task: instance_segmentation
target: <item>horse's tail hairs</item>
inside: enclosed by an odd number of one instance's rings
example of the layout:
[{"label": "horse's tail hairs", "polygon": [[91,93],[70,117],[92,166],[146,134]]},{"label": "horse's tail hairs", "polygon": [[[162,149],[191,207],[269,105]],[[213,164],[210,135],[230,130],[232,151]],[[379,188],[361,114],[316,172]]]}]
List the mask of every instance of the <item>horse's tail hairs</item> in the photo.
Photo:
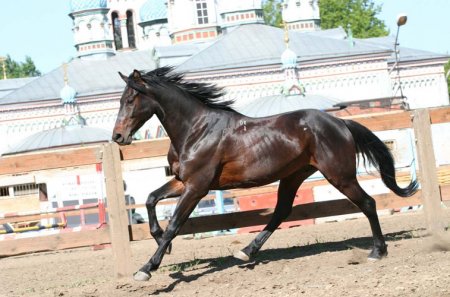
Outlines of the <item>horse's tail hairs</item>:
[{"label": "horse's tail hairs", "polygon": [[361,154],[365,166],[369,163],[373,165],[380,172],[381,178],[385,185],[395,193],[402,197],[409,197],[418,191],[418,184],[417,180],[412,180],[410,184],[405,188],[400,188],[397,183],[395,177],[395,166],[393,156],[388,148],[378,137],[367,128],[357,122],[350,120],[344,120],[344,122],[351,133],[354,140],[356,152]]}]

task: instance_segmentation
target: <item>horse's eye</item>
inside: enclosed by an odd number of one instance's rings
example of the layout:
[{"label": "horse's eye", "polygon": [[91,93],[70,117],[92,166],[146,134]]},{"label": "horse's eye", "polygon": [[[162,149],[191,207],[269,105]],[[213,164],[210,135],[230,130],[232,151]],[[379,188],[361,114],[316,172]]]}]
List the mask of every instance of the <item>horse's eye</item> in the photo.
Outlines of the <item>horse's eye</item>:
[{"label": "horse's eye", "polygon": [[132,103],[134,101],[135,97],[136,96],[129,96],[128,98],[127,96],[126,102],[128,103]]},{"label": "horse's eye", "polygon": [[134,100],[138,95],[139,94],[135,91],[133,91],[128,97],[127,95],[126,102],[128,103],[132,103]]}]

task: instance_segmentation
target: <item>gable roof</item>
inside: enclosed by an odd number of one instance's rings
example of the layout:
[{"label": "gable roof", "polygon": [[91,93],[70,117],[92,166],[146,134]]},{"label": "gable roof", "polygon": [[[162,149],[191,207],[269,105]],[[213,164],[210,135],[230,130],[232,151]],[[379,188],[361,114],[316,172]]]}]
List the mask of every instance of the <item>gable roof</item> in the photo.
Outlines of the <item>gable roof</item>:
[{"label": "gable roof", "polygon": [[[284,30],[279,28],[260,24],[242,25],[241,26],[219,38],[215,43],[201,51],[176,68],[180,71],[197,71],[212,70],[280,64],[280,56],[285,49],[284,38]],[[289,32],[290,47],[297,55],[300,61],[306,61],[327,58],[333,58],[365,54],[384,53],[388,54],[391,50],[388,48],[366,43],[356,43],[352,48],[348,41],[335,37],[343,35],[341,31],[335,30],[332,32],[323,31],[323,35],[319,31],[316,33]]]},{"label": "gable roof", "polygon": [[[84,96],[122,91],[124,87],[124,83],[118,74],[119,71],[127,75],[135,69],[142,70],[153,70],[156,66],[149,50],[143,50],[141,51],[125,52],[119,53],[112,57],[104,60],[84,59],[74,59],[68,63],[67,69],[68,73],[69,85],[76,90],[78,96]],[[64,85],[64,80],[63,67],[61,66],[16,90],[8,94],[0,99],[0,105],[56,99],[60,98],[60,92]]]},{"label": "gable roof", "polygon": [[[423,50],[415,49],[399,46],[400,60],[404,62],[408,61],[412,61],[434,59],[443,59],[450,57],[447,55]],[[357,39],[357,43],[365,44],[370,45],[382,47],[392,50],[392,54],[388,60],[388,62],[395,62],[395,51],[394,53],[395,36],[387,36],[383,37],[380,37],[364,39]]]},{"label": "gable roof", "polygon": [[4,79],[0,80],[0,98],[1,98],[14,91],[15,90],[20,88],[32,81],[38,78],[39,77],[28,77],[24,78],[20,78]]}]

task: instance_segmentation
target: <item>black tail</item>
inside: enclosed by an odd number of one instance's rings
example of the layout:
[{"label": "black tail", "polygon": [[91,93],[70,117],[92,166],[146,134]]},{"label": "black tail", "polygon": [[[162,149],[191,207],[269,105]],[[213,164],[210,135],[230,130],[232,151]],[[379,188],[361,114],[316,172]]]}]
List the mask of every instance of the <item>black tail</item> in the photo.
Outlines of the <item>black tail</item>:
[{"label": "black tail", "polygon": [[382,181],[390,189],[396,194],[402,197],[409,197],[416,193],[418,189],[418,184],[417,180],[412,180],[410,184],[405,188],[400,188],[397,183],[395,177],[395,171],[394,160],[391,153],[384,143],[373,133],[369,129],[358,123],[350,120],[344,120],[345,124],[352,134],[355,144],[356,152],[361,153],[365,164],[367,161],[376,167],[376,169],[380,172]]}]

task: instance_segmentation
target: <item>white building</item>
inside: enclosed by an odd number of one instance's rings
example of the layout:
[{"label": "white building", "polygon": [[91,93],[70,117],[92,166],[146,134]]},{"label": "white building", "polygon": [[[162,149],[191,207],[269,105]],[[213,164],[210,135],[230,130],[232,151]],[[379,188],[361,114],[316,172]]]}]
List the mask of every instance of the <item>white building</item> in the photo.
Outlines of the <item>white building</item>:
[{"label": "white building", "polygon": [[[237,108],[263,96],[274,96],[279,94],[285,77],[280,58],[285,49],[283,29],[263,25],[262,0],[71,0],[69,16],[73,19],[74,44],[78,54],[68,65],[68,79],[71,87],[75,88],[77,101],[88,126],[111,130],[117,113],[118,99],[124,86],[116,72],[129,73],[134,69],[150,70],[163,65],[177,65],[177,71],[187,72],[187,78],[217,83],[227,89],[226,99],[235,99]],[[400,80],[394,70],[393,37],[385,37],[360,40],[351,37],[342,29],[320,30],[320,11],[316,0],[285,0],[282,5],[284,19],[289,29],[290,49],[297,55],[296,66],[292,75],[299,78],[307,93],[313,95],[327,96],[337,100],[342,107],[357,104],[389,106],[400,95],[398,86],[399,80],[411,108],[448,105],[449,101],[443,66],[448,56],[412,49],[400,48]],[[63,71],[60,67],[0,97],[0,133],[8,142],[0,144],[0,155],[22,139],[36,132],[60,126],[65,113],[61,103],[60,92],[64,85]],[[165,135],[155,118],[138,132],[137,138],[152,138]]]}]

